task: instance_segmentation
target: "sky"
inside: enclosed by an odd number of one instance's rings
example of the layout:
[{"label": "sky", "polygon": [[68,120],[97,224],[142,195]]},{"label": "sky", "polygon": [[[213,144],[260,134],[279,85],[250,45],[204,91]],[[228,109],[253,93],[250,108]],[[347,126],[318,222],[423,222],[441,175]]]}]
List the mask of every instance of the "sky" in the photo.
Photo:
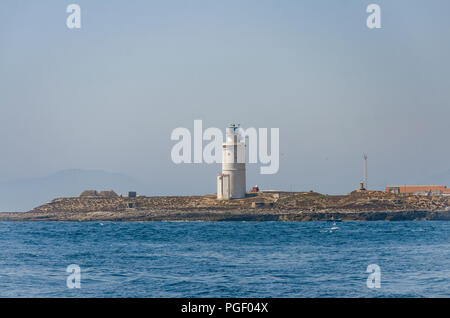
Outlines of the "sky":
[{"label": "sky", "polygon": [[[450,170],[449,124],[450,112],[450,4],[447,0],[345,1],[193,0],[137,1],[35,1],[1,0],[0,9],[0,182],[44,176],[66,169],[93,169],[125,174],[151,185],[150,195],[160,194],[175,195],[215,193],[220,164],[173,164],[170,153],[175,142],[170,139],[171,132],[179,126],[193,130],[194,120],[201,119],[204,127],[224,128],[233,122],[249,127],[280,129],[280,168],[277,174],[261,175],[257,164],[248,165],[247,188],[258,184],[261,189],[310,190],[332,194],[349,192],[357,188],[362,178],[362,152],[368,153],[368,188],[381,190],[388,184],[419,184],[430,177]],[[372,3],[380,4],[382,29],[368,29],[366,7]],[[68,29],[66,8],[71,2],[81,6],[81,29]]]}]

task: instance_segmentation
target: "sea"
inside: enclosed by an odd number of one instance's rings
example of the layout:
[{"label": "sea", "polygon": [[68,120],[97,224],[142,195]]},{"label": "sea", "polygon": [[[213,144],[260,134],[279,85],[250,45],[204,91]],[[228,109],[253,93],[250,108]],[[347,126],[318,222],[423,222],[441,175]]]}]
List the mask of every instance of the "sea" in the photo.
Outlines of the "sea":
[{"label": "sea", "polygon": [[227,297],[450,297],[450,221],[428,221],[382,222],[104,222],[0,222],[0,297]]}]

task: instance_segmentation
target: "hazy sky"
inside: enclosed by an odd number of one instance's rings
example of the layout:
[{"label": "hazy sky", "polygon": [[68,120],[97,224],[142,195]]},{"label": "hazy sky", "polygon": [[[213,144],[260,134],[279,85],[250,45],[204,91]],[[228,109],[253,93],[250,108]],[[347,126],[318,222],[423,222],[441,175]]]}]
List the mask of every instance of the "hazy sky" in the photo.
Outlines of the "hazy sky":
[{"label": "hazy sky", "polygon": [[[280,171],[274,175],[259,175],[258,165],[250,165],[247,175],[247,187],[257,184],[263,188],[280,188],[345,194],[358,186],[362,172],[362,152],[369,154],[369,187],[380,189],[389,184],[421,183],[426,177],[450,170],[449,124],[450,112],[450,1],[334,1],[267,0],[93,1],[33,1],[1,0],[0,8],[0,181],[47,175],[66,168],[99,169],[127,174],[155,186],[153,194],[198,194],[215,192],[220,165],[173,164],[169,155],[174,142],[169,139],[175,127],[193,128],[194,119],[202,119],[204,126],[225,128],[232,121],[247,127],[280,127]],[[74,2],[81,6],[82,29],[70,31],[66,26],[66,6]],[[366,27],[366,6],[374,2],[381,6],[382,29],[371,30]]]}]

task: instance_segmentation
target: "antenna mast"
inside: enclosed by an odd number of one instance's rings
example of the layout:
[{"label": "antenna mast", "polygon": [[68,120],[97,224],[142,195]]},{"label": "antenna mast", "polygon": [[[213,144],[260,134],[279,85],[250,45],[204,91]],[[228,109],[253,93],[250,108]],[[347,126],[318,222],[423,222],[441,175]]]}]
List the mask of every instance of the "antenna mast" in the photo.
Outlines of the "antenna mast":
[{"label": "antenna mast", "polygon": [[366,153],[363,153],[364,165],[364,187],[367,191],[368,188],[367,181],[367,161],[368,157]]}]

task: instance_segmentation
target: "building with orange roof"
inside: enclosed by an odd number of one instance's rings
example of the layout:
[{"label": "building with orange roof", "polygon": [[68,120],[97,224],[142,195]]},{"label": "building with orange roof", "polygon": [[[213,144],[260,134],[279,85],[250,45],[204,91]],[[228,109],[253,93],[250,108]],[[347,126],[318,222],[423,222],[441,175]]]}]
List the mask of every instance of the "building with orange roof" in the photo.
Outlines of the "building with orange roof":
[{"label": "building with orange roof", "polygon": [[413,185],[415,186],[407,185],[402,186],[387,186],[385,190],[386,193],[402,194],[409,195],[450,195],[450,190],[447,186],[443,185]]}]

